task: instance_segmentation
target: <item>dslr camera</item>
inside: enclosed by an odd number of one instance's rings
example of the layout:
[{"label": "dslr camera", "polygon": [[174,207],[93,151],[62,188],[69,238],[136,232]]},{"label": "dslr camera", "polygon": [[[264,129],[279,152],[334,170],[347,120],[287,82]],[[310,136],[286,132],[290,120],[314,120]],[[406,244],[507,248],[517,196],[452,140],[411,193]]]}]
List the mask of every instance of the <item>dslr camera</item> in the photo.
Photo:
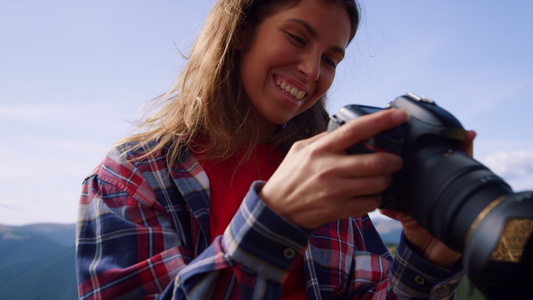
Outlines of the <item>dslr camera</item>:
[{"label": "dslr camera", "polygon": [[[460,150],[461,143],[467,138],[467,133],[459,121],[451,114],[429,99],[410,93],[391,101],[384,109],[399,108],[411,113],[408,122],[363,141],[356,143],[346,151],[350,154],[370,153],[381,151],[391,152],[400,155],[405,163],[403,169],[395,174],[391,185],[383,193],[383,202],[381,208],[402,211],[412,216],[423,227],[449,247],[463,254],[463,266],[473,284],[490,299],[533,299],[533,191],[515,193],[507,183],[482,164]],[[360,105],[347,105],[330,118],[328,131],[332,131],[349,121],[382,110],[382,108]]]}]

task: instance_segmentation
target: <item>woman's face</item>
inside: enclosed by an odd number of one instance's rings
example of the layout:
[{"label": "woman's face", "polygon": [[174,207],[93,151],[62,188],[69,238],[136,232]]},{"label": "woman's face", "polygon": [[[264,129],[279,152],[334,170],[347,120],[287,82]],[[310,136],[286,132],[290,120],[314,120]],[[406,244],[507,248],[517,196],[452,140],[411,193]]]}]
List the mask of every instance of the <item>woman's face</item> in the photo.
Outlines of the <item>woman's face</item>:
[{"label": "woman's face", "polygon": [[246,95],[255,109],[258,125],[267,134],[271,134],[277,125],[285,123],[312,106],[330,87],[334,79],[336,67],[344,57],[344,52],[348,44],[351,30],[349,17],[343,5],[335,5],[322,0],[301,0],[299,4],[291,8],[283,8],[267,18],[250,34],[243,37],[237,48],[241,51],[240,75]]}]

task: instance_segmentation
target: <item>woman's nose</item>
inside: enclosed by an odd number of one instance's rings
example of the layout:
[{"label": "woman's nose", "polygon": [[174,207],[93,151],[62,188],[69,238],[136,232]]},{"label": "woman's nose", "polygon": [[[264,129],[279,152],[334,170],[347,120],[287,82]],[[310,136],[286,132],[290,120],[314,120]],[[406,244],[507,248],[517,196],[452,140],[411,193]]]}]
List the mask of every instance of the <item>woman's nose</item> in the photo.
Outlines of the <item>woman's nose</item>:
[{"label": "woman's nose", "polygon": [[307,53],[303,58],[299,65],[299,71],[304,75],[307,80],[317,82],[320,77],[320,70],[321,58],[320,60],[321,55],[316,54],[312,53]]}]

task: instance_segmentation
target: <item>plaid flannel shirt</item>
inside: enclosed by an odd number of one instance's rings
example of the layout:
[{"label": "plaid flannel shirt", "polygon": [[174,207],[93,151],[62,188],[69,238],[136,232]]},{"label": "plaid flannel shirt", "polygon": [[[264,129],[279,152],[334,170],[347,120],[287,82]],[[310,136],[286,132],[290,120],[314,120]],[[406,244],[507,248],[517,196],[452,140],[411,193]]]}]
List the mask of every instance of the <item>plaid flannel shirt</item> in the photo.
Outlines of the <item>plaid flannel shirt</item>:
[{"label": "plaid flannel shirt", "polygon": [[419,257],[402,242],[393,261],[368,216],[339,220],[308,231],[293,225],[268,208],[257,196],[264,182],[255,182],[224,234],[209,244],[209,185],[207,176],[193,155],[185,152],[174,166],[167,165],[168,154],[165,148],[146,159],[130,160],[142,155],[146,149],[131,150],[130,145],[124,145],[109,152],[106,158],[84,182],[80,200],[77,236],[76,264],[80,299],[280,299],[282,283],[299,261],[304,260],[307,299],[369,299],[424,298],[447,299],[452,296],[461,274],[455,274],[430,264]]}]

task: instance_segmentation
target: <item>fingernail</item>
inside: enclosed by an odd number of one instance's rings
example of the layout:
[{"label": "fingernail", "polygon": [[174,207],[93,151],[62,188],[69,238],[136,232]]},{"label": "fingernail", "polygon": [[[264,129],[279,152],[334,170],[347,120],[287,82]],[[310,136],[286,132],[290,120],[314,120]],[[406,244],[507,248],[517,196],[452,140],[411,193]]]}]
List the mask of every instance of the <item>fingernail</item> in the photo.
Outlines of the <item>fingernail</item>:
[{"label": "fingernail", "polygon": [[409,119],[409,113],[406,111],[402,109],[397,109],[392,115],[393,120],[399,123],[402,123]]}]

